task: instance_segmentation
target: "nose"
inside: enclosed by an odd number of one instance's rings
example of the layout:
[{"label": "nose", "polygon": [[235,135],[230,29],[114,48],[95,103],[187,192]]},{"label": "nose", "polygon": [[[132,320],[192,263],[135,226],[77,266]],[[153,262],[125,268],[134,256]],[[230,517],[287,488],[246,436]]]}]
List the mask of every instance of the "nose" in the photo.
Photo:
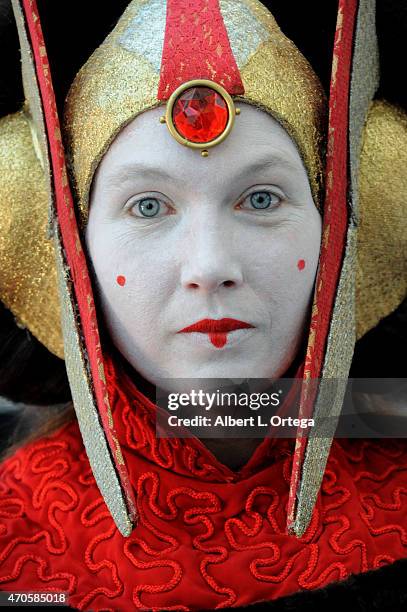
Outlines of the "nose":
[{"label": "nose", "polygon": [[232,236],[226,235],[222,224],[206,223],[201,220],[200,226],[189,233],[190,238],[184,249],[184,263],[181,274],[181,282],[183,287],[189,290],[202,291],[206,293],[214,293],[221,288],[236,288],[242,285],[243,281],[242,267],[233,247],[235,242]]}]

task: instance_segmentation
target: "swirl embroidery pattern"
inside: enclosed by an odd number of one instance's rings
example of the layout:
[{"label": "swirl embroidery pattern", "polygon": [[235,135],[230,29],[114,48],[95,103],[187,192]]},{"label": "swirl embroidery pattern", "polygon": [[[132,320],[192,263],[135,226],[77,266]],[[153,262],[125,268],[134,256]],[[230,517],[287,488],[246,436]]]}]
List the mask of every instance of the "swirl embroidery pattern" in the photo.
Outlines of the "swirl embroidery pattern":
[{"label": "swirl embroidery pattern", "polygon": [[0,467],[0,590],[68,591],[70,605],[81,610],[106,610],[127,612],[128,608],[155,610],[198,610],[203,607],[219,609],[282,597],[302,589],[315,589],[357,573],[377,568],[407,556],[406,509],[407,444],[401,441],[342,441],[333,445],[313,520],[301,540],[286,534],[285,526],[292,455],[288,443],[282,441],[264,450],[264,461],[243,476],[222,467],[198,440],[156,440],[147,408],[139,399],[132,406],[120,393],[115,398],[114,418],[137,501],[140,522],[129,538],[123,538],[117,530],[95,484],[75,421],[59,431],[21,449]]}]

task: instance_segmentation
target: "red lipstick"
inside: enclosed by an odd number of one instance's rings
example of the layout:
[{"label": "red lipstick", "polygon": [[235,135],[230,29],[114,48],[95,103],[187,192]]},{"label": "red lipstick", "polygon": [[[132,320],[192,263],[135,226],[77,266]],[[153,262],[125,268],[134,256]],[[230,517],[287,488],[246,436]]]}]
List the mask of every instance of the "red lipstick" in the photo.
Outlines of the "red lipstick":
[{"label": "red lipstick", "polygon": [[196,332],[209,334],[209,338],[213,345],[220,349],[227,343],[227,333],[239,329],[253,328],[254,326],[246,322],[230,318],[223,318],[218,320],[212,319],[204,319],[182,329],[177,333],[187,333]]}]

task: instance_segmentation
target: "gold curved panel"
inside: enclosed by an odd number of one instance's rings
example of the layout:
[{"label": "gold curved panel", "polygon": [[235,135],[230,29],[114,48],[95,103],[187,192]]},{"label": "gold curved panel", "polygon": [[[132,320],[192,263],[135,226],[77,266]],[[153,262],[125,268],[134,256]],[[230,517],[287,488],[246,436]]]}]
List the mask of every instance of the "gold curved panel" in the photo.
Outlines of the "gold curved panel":
[{"label": "gold curved panel", "polygon": [[19,323],[30,330],[36,338],[57,356],[63,358],[63,349],[54,247],[53,241],[47,239],[49,197],[45,177],[33,145],[29,119],[21,112],[7,117],[0,120],[0,298],[7,308],[11,310]]},{"label": "gold curved panel", "polygon": [[357,339],[361,337],[395,309],[407,295],[407,115],[401,110],[384,101],[375,101],[371,106],[365,128],[361,153],[359,182],[360,216],[357,250],[356,303]]}]

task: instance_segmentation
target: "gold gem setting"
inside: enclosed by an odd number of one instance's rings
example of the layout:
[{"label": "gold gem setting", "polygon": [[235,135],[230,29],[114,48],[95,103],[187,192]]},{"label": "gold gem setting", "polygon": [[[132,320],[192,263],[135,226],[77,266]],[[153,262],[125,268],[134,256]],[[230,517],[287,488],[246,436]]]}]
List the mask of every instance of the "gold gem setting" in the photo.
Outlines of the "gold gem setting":
[{"label": "gold gem setting", "polygon": [[[176,141],[185,146],[200,151],[202,157],[208,157],[209,153],[208,149],[218,145],[223,142],[230,133],[234,125],[235,117],[240,115],[240,109],[236,107],[232,98],[225,88],[215,82],[205,79],[195,79],[184,83],[173,92],[168,100],[165,115],[160,117],[160,123],[166,124],[170,133]],[[205,142],[195,142],[188,139],[181,134],[177,129],[174,122],[173,113],[174,107],[180,96],[187,90],[196,87],[204,87],[212,90],[218,94],[222,98],[226,105],[228,113],[228,117],[226,125],[221,134],[212,140]]]}]

